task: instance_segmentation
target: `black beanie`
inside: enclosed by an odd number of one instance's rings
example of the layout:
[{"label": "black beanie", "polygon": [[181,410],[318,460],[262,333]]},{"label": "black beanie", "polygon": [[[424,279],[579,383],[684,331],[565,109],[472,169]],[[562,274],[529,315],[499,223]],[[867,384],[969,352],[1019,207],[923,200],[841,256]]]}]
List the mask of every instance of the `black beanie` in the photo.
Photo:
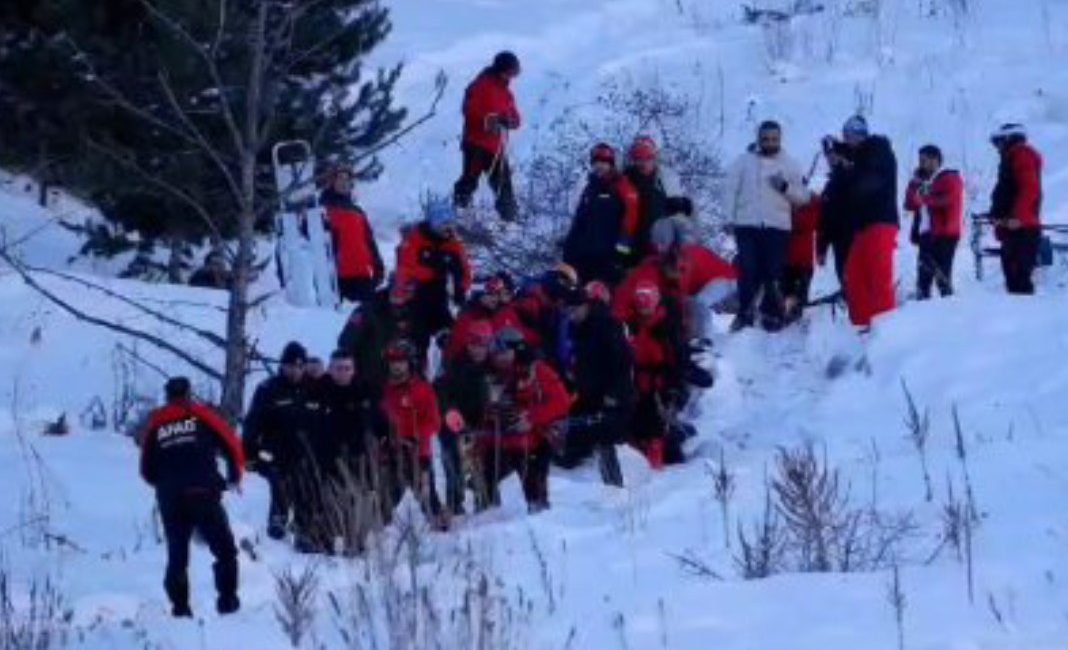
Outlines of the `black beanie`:
[{"label": "black beanie", "polygon": [[518,57],[513,52],[505,50],[500,52],[495,55],[491,68],[495,72],[499,74],[509,72],[519,72],[520,68],[520,63]]},{"label": "black beanie", "polygon": [[165,396],[168,401],[174,401],[188,399],[191,395],[191,385],[189,379],[183,376],[176,376],[167,380],[164,387]]},{"label": "black beanie", "polygon": [[290,364],[307,361],[307,354],[305,348],[299,343],[295,341],[290,341],[285,347],[282,353],[280,362],[283,364]]}]

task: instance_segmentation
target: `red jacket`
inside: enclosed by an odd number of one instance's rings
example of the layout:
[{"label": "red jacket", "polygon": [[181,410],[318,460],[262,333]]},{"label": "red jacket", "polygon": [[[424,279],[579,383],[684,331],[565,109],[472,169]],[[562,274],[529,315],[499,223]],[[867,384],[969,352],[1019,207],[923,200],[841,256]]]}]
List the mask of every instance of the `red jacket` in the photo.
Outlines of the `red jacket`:
[{"label": "red jacket", "polygon": [[421,224],[407,229],[397,250],[396,279],[400,282],[414,281],[420,283],[448,280],[444,269],[441,265],[446,257],[454,258],[459,266],[461,288],[466,292],[470,287],[472,278],[470,265],[464,243],[456,238],[446,239],[434,236],[425,225]]},{"label": "red jacket", "polygon": [[786,263],[790,266],[811,270],[815,267],[815,255],[816,233],[819,224],[821,209],[821,199],[819,194],[813,194],[811,200],[802,206],[794,208],[792,212],[792,227],[788,245]]},{"label": "red jacket", "polygon": [[219,454],[225,458],[228,468],[228,481],[234,483],[241,480],[245,462],[242,446],[233,429],[219,414],[206,405],[193,401],[170,402],[153,411],[141,435],[140,472],[145,481],[152,485],[160,492],[176,493],[220,490],[225,484],[217,469],[216,459]]},{"label": "red jacket", "polygon": [[674,350],[670,342],[665,310],[662,305],[649,317],[634,316],[627,324],[630,331],[630,342],[632,350],[635,376],[635,385],[640,395],[645,395],[670,387],[671,377],[675,375],[676,365]]},{"label": "red jacket", "polygon": [[486,68],[469,85],[466,90],[463,105],[464,124],[463,143],[474,145],[494,154],[501,150],[503,133],[487,128],[487,118],[491,115],[495,115],[512,129],[519,128],[521,119],[513,96],[506,79]]},{"label": "red jacket", "polygon": [[441,420],[436,395],[430,383],[418,376],[414,376],[404,382],[387,382],[381,404],[390,426],[391,434],[401,440],[415,441],[420,459],[429,459],[431,455],[431,441],[441,427]]},{"label": "red jacket", "polygon": [[340,278],[372,278],[380,280],[384,273],[383,264],[366,214],[358,206],[326,205],[325,213],[334,241],[337,271]]},{"label": "red jacket", "polygon": [[519,415],[524,414],[532,426],[529,432],[502,432],[499,438],[489,436],[488,443],[498,440],[502,448],[516,451],[531,452],[545,443],[551,425],[568,415],[571,401],[564,385],[555,371],[545,362],[536,359],[530,367],[517,370],[519,375],[511,381],[508,389],[513,393],[514,405]]},{"label": "red jacket", "polygon": [[633,298],[638,284],[643,281],[648,281],[656,284],[663,295],[674,296],[681,299],[693,296],[699,293],[711,282],[717,280],[736,280],[738,276],[737,270],[728,262],[709,249],[698,244],[683,244],[680,249],[677,264],[677,278],[670,277],[664,273],[658,256],[654,254],[648,256],[636,267],[630,271],[614,291],[612,305],[613,314],[622,321],[631,319]]},{"label": "red jacket", "polygon": [[475,301],[459,313],[449,334],[446,346],[442,353],[445,360],[451,360],[457,358],[463,351],[468,341],[470,328],[473,323],[480,321],[487,321],[491,323],[494,333],[498,332],[506,327],[512,327],[522,332],[524,329],[516,312],[511,305],[504,305],[491,313]]},{"label": "red jacket", "polygon": [[[914,177],[907,186],[904,208],[914,213],[914,221],[919,219],[921,209],[925,207],[930,215],[930,235],[937,237],[960,237],[961,232],[963,208],[963,180],[956,170],[942,170],[931,179],[926,194],[920,194],[925,181]],[[914,227],[914,232],[919,232],[918,222]]]}]

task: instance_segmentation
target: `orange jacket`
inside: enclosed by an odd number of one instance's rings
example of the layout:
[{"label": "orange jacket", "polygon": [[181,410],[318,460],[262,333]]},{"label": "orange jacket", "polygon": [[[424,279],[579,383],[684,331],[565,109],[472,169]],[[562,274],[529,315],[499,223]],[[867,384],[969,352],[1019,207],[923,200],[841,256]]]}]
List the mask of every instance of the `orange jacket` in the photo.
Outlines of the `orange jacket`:
[{"label": "orange jacket", "polygon": [[518,414],[525,416],[532,428],[526,432],[508,431],[492,432],[484,439],[484,445],[497,443],[504,449],[525,452],[533,451],[545,443],[548,435],[550,426],[568,415],[571,403],[570,397],[563,383],[555,371],[545,362],[536,359],[529,368],[516,368],[517,375],[509,383],[508,390],[513,393],[514,405]]},{"label": "orange jacket", "polygon": [[660,258],[655,254],[648,255],[640,264],[629,272],[613,293],[612,308],[613,314],[621,320],[626,321],[631,317],[635,290],[640,282],[648,281],[657,285],[662,295],[673,296],[681,299],[693,296],[699,293],[711,282],[717,280],[735,280],[738,276],[737,270],[728,262],[709,249],[698,244],[683,244],[680,248],[676,264],[677,278],[668,277],[663,271]]},{"label": "orange jacket", "polygon": [[375,240],[374,235],[366,215],[359,207],[352,205],[327,204],[325,208],[326,219],[333,237],[337,270],[339,278],[370,278],[381,280],[384,274],[383,264]]},{"label": "orange jacket", "polygon": [[792,212],[792,228],[788,244],[786,261],[787,265],[807,269],[813,269],[815,265],[815,248],[816,232],[819,223],[821,208],[821,199],[819,194],[813,194],[809,202],[799,207],[795,207]]},{"label": "orange jacket", "polygon": [[422,283],[448,280],[448,271],[444,265],[446,258],[452,258],[458,266],[460,284],[463,291],[469,290],[472,279],[472,272],[464,243],[459,238],[445,239],[434,235],[424,223],[407,229],[397,250],[396,279],[401,282],[412,281]]}]

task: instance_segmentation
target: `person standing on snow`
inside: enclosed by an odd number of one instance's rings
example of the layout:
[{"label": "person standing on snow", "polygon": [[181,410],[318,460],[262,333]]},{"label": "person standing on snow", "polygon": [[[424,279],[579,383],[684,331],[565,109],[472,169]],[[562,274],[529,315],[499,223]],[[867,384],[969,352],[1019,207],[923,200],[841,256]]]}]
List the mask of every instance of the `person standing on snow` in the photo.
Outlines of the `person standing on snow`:
[{"label": "person standing on snow", "polygon": [[[575,422],[568,430],[563,451],[557,458],[563,467],[574,467],[596,451],[601,480],[607,485],[623,487],[623,479],[615,447],[624,441],[633,403],[632,360],[623,324],[613,316],[607,302],[607,288],[591,282],[586,290],[576,289],[566,297],[567,311],[571,324],[572,358],[570,376],[576,399],[571,411]],[[592,295],[603,290],[601,297]]]},{"label": "person standing on snow", "polygon": [[463,157],[463,173],[454,186],[454,204],[459,208],[469,208],[482,175],[486,174],[496,199],[496,210],[503,221],[514,221],[517,215],[517,205],[513,188],[507,149],[509,132],[520,127],[521,118],[509,85],[520,73],[520,64],[516,54],[503,50],[496,55],[491,65],[483,70],[466,89],[463,104],[464,127],[461,146]]},{"label": "person standing on snow", "polygon": [[[172,615],[176,617],[192,617],[187,570],[191,538],[195,532],[204,540],[215,559],[213,567],[216,588],[218,592],[216,607],[219,614],[229,614],[239,610],[238,585],[238,554],[225,509],[222,504],[222,492],[228,486],[238,491],[244,469],[244,457],[240,443],[234,431],[215,410],[192,399],[190,383],[186,377],[172,377],[165,384],[166,405],[153,411],[140,438],[141,449],[140,470],[143,479],[155,488],[167,546],[168,557],[164,586],[172,605]],[[226,460],[227,476],[225,480],[218,474],[217,457],[221,455]]]},{"label": "person standing on snow", "polygon": [[649,281],[641,281],[634,287],[633,310],[627,321],[633,353],[635,386],[637,390],[637,399],[631,430],[631,442],[646,458],[653,469],[661,469],[666,462],[667,440],[676,413],[683,403],[685,393],[680,360],[677,355],[678,347],[673,340],[674,332],[669,313],[661,303],[661,294],[656,285]]},{"label": "person standing on snow", "polygon": [[465,245],[458,235],[455,210],[446,200],[434,199],[425,207],[425,220],[407,230],[398,248],[395,281],[399,283],[415,282],[414,310],[415,320],[425,335],[432,338],[452,325],[453,319],[449,307],[450,297],[457,307],[464,305],[472,280],[471,270]]},{"label": "person standing on snow", "polygon": [[991,141],[1000,155],[998,180],[991,198],[990,216],[997,226],[997,236],[1001,243],[1001,262],[1008,292],[1014,294],[1034,294],[1034,285],[1032,279],[1041,237],[1042,169],[1042,157],[1028,142],[1025,128],[1019,124],[1012,123],[1003,125],[992,135]]},{"label": "person standing on snow", "polygon": [[681,214],[689,217],[693,215],[693,205],[690,199],[682,195],[676,179],[665,172],[658,162],[658,149],[655,141],[649,135],[636,137],[628,151],[628,163],[624,173],[638,194],[639,215],[634,237],[633,254],[627,262],[627,266],[635,266],[649,251],[651,230],[660,219],[677,214]]},{"label": "person standing on snow", "polygon": [[380,405],[387,419],[389,431],[387,454],[391,479],[390,500],[391,507],[397,507],[406,488],[411,490],[428,518],[432,518],[437,528],[444,529],[447,525],[435,485],[432,462],[432,441],[442,425],[437,398],[433,388],[418,372],[415,346],[410,341],[400,340],[389,343],[382,353],[388,364],[389,374]]},{"label": "person standing on snow", "polygon": [[499,482],[515,471],[519,475],[529,514],[534,514],[550,507],[548,477],[551,458],[550,439],[557,424],[567,416],[570,403],[569,396],[560,378],[547,363],[538,360],[520,332],[511,328],[505,328],[496,334],[491,361],[490,401],[488,405],[485,428],[478,441],[481,466],[488,498],[480,507],[500,505]]},{"label": "person standing on snow", "polygon": [[863,331],[870,328],[873,318],[895,307],[893,254],[895,249],[899,222],[897,195],[897,162],[890,142],[885,136],[870,134],[867,122],[861,115],[854,115],[842,127],[846,162],[843,192],[850,210],[854,233],[845,266],[844,289],[851,322]]},{"label": "person standing on snow", "polygon": [[727,218],[733,226],[738,250],[737,263],[739,270],[739,312],[731,326],[732,332],[754,325],[757,296],[763,294],[760,308],[762,325],[771,331],[780,328],[784,319],[784,306],[779,284],[782,273],[791,226],[791,210],[809,200],[810,193],[803,181],[799,165],[782,150],[782,128],[776,121],[764,121],[758,128],[756,142],[734,162],[729,170],[724,193]]},{"label": "person standing on snow", "polygon": [[352,199],[352,171],[345,167],[336,164],[327,172],[326,185],[320,195],[320,204],[324,209],[327,224],[332,235],[338,279],[338,287],[341,297],[352,302],[361,302],[369,300],[384,277],[384,267],[373,232],[366,214]]},{"label": "person standing on snow", "polygon": [[822,202],[820,195],[814,193],[806,203],[800,206],[795,206],[791,214],[792,227],[787,248],[786,263],[780,280],[787,322],[797,321],[801,316],[805,306],[808,302],[811,283],[813,277],[816,257],[816,233],[820,223]]},{"label": "person standing on snow", "polygon": [[573,221],[563,244],[563,261],[577,271],[580,285],[597,279],[613,287],[621,278],[625,263],[633,254],[638,222],[639,198],[637,192],[626,176],[617,171],[615,150],[606,143],[598,143],[590,151],[591,172],[578,204]]},{"label": "person standing on snow", "polygon": [[289,342],[281,354],[279,373],[265,380],[257,387],[244,422],[243,439],[244,452],[250,463],[250,469],[262,475],[269,484],[270,492],[267,533],[270,538],[279,540],[285,537],[292,516],[298,538],[302,536],[301,526],[309,521],[309,502],[300,498],[308,488],[318,434],[322,431],[322,405],[311,396],[311,386],[305,377],[306,351],[298,342]]},{"label": "person standing on snow", "polygon": [[[489,398],[488,361],[490,349],[495,336],[494,325],[488,320],[477,320],[469,323],[462,331],[464,347],[445,360],[442,373],[434,382],[444,424],[439,436],[446,482],[446,503],[451,514],[464,513],[465,475],[473,473],[474,467],[465,467],[465,462],[470,456],[463,451],[470,448],[470,432],[479,430],[484,421]],[[486,494],[475,494],[480,503],[486,500]],[[454,342],[459,333],[455,332],[450,336],[450,345]]]},{"label": "person standing on snow", "polygon": [[917,282],[918,297],[922,300],[930,298],[932,283],[936,284],[942,296],[953,295],[952,274],[954,256],[960,238],[963,206],[963,181],[958,171],[943,168],[943,154],[937,146],[930,144],[920,147],[918,166],[907,187],[904,208],[914,214],[909,240],[918,247]]}]

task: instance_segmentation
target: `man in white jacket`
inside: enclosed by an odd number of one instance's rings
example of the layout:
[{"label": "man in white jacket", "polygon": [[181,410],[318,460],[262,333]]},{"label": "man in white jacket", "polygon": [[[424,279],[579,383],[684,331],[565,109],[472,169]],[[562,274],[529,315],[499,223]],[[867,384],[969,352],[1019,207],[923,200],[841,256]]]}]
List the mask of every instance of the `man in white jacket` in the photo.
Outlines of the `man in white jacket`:
[{"label": "man in white jacket", "polygon": [[755,300],[762,293],[760,308],[763,327],[772,330],[782,327],[784,317],[783,301],[778,285],[785,259],[793,209],[809,200],[811,193],[805,185],[799,165],[781,149],[782,129],[775,121],[765,121],[758,128],[757,141],[733,163],[728,172],[724,195],[727,219],[734,231],[737,245],[736,265],[739,270],[739,312],[730,329],[736,331],[755,324]]}]

